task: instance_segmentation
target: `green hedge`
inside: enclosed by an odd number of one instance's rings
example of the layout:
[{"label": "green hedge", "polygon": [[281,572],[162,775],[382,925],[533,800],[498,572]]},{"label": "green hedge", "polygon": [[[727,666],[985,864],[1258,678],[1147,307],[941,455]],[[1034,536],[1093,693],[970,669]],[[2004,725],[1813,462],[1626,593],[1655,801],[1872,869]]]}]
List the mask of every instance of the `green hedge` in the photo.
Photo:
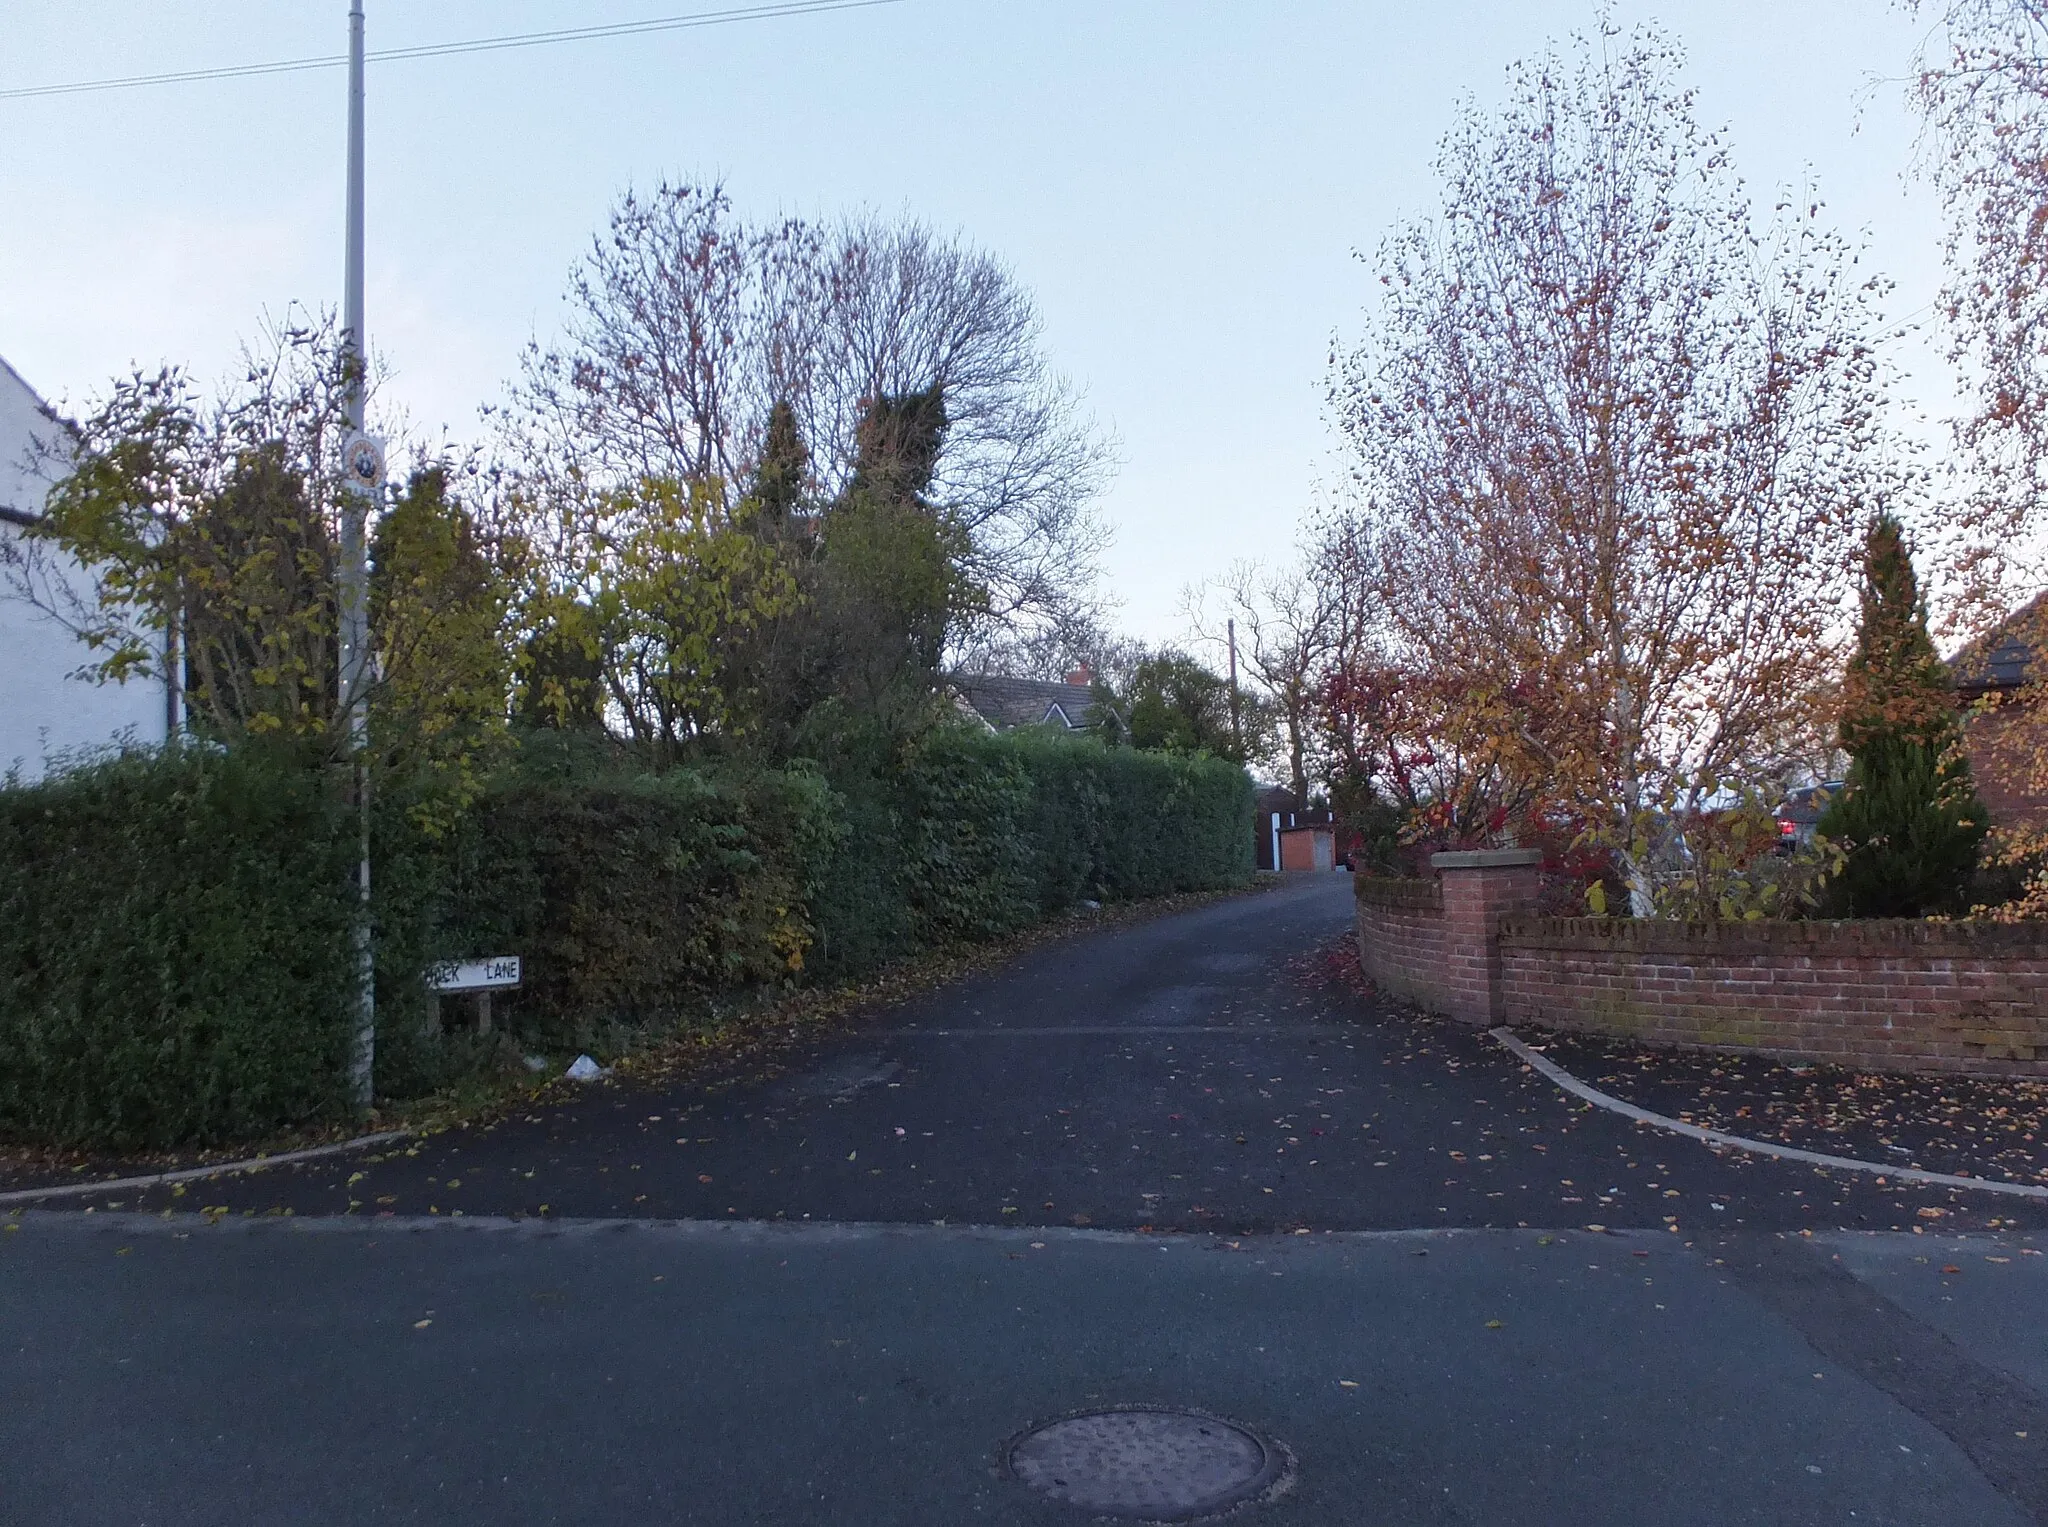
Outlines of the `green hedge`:
[{"label": "green hedge", "polygon": [[[948,727],[907,742],[874,741],[820,768],[634,774],[600,750],[575,758],[535,741],[522,764],[491,783],[452,836],[430,842],[411,827],[402,800],[386,800],[376,822],[379,1093],[417,1094],[488,1058],[486,1049],[441,1036],[425,974],[436,959],[519,953],[527,984],[496,1007],[506,1029],[524,1046],[603,1049],[633,1030],[706,1022],[726,1000],[793,980],[855,977],[923,949],[989,938],[1093,900],[1127,899],[1246,883],[1252,874],[1251,787],[1239,768],[1037,735],[994,737]],[[276,759],[187,748],[100,763],[38,785],[0,789],[0,1134],[41,1141],[133,1147],[231,1140],[345,1114],[353,821],[324,773]]]},{"label": "green hedge", "polygon": [[0,789],[0,1127],[12,1135],[57,1143],[142,1147],[226,1139],[334,1116],[342,1110],[349,1029],[348,972],[352,822],[318,774],[249,756],[221,756],[197,748],[103,762],[34,787]]},{"label": "green hedge", "polygon": [[1254,868],[1252,783],[1242,769],[1225,761],[1134,751],[1046,734],[1008,734],[1000,744],[1018,760],[1032,785],[1032,798],[1026,834],[1032,844],[1040,910],[1051,915],[1082,899],[1131,900],[1249,883]]},{"label": "green hedge", "polygon": [[506,1025],[530,1044],[589,1048],[610,1028],[672,1024],[700,1013],[718,995],[791,979],[802,971],[813,937],[805,902],[805,864],[826,851],[837,829],[824,783],[806,774],[763,774],[735,782],[680,769],[661,776],[612,774],[575,781],[508,780],[476,804],[455,843],[440,940],[477,955],[519,953],[526,984],[497,1003]]},{"label": "green hedge", "polygon": [[1085,900],[1128,900],[1247,884],[1253,875],[1253,788],[1243,770],[1225,761],[1147,753],[1035,730],[992,736],[961,728],[930,733],[886,756],[856,757],[831,771],[846,831],[811,896],[825,972],[856,976],[927,947],[994,936],[1064,912]]}]

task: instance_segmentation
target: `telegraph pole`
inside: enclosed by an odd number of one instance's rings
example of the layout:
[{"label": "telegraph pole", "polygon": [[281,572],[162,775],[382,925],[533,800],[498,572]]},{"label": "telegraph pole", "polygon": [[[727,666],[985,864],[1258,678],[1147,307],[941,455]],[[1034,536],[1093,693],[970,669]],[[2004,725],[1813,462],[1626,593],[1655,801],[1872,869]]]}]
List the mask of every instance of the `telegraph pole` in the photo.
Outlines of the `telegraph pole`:
[{"label": "telegraph pole", "polygon": [[1233,736],[1233,745],[1242,759],[1243,749],[1240,718],[1237,647],[1234,618],[1227,620],[1230,679],[1230,708]]},{"label": "telegraph pole", "polygon": [[375,1035],[374,971],[370,911],[370,841],[367,696],[369,664],[367,533],[370,508],[384,481],[381,445],[365,433],[368,352],[364,318],[364,14],[362,0],[351,0],[349,16],[349,74],[345,280],[342,350],[347,373],[346,413],[351,432],[344,446],[338,601],[339,699],[351,763],[359,832],[358,899],[352,942],[356,988],[355,1021],[349,1075],[352,1099],[359,1111],[367,1111],[372,1102]]}]

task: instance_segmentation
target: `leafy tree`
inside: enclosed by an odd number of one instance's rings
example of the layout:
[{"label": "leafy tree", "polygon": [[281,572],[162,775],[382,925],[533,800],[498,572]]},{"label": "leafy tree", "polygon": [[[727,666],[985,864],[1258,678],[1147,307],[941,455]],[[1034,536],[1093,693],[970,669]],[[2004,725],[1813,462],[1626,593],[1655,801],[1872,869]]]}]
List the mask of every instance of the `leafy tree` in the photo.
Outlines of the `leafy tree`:
[{"label": "leafy tree", "polygon": [[561,683],[579,650],[597,669],[605,706],[649,762],[661,765],[748,730],[759,711],[759,697],[739,681],[738,657],[752,632],[797,607],[798,589],[778,547],[741,529],[722,511],[717,487],[650,478],[633,489],[604,496],[573,581],[543,581],[524,614],[527,627],[542,634],[539,654],[558,659],[551,677],[560,688],[549,702],[563,720],[590,713],[589,696]]},{"label": "leafy tree", "polygon": [[415,815],[437,830],[474,797],[484,774],[504,753],[513,665],[508,647],[511,593],[506,547],[488,545],[471,512],[451,494],[448,468],[439,464],[416,471],[374,528],[370,614],[372,634],[384,680],[371,711],[372,738],[389,768],[419,775],[420,799]]},{"label": "leafy tree", "polygon": [[763,534],[784,540],[799,533],[808,507],[810,461],[793,405],[786,399],[777,399],[771,407],[748,501],[749,511]]},{"label": "leafy tree", "polygon": [[1266,719],[1256,706],[1241,706],[1239,725],[1249,746],[1242,746],[1233,732],[1228,681],[1186,654],[1168,650],[1153,654],[1136,665],[1124,701],[1132,747],[1183,755],[1207,754],[1242,764],[1254,749]]},{"label": "leafy tree", "polygon": [[549,600],[543,623],[526,638],[518,662],[519,681],[515,713],[524,727],[594,734],[605,733],[604,653],[589,604],[571,595]]},{"label": "leafy tree", "polygon": [[2048,21],[2048,0],[1903,0],[1906,8],[1934,18],[1913,72],[1912,89],[1927,131],[1919,166],[1939,191],[1945,206],[1948,279],[1939,303],[1949,345],[1972,403],[1957,426],[1958,440],[1972,463],[1971,493],[1957,524],[1957,592],[1964,613],[1984,617],[2001,612],[2010,583],[2040,583],[2039,539],[2048,487],[2048,291],[2040,276],[2048,246]]},{"label": "leafy tree", "polygon": [[1856,647],[1847,669],[1839,737],[1853,759],[1844,788],[1823,814],[1817,832],[1849,850],[1835,893],[1838,907],[1854,916],[1909,916],[1961,910],[1987,828],[1985,812],[1976,794],[1947,675],[1928,633],[1926,609],[1899,522],[1882,514],[1866,537],[1862,616]]},{"label": "leafy tree", "polygon": [[204,497],[165,549],[178,558],[183,600],[184,687],[188,711],[196,727],[225,741],[275,732],[294,737],[316,736],[326,726],[335,702],[338,660],[335,594],[338,556],[334,538],[314,506],[306,475],[292,463],[282,442],[264,442],[239,454],[219,492]]},{"label": "leafy tree", "polygon": [[[2048,612],[2038,598],[2009,613],[2009,608],[2043,583],[2043,506],[2048,503],[2048,285],[2040,279],[2048,249],[2048,0],[1905,0],[1910,8],[1934,17],[1912,81],[1927,131],[1920,165],[1940,191],[1947,215],[1947,281],[1940,304],[1952,358],[1961,370],[1970,404],[1956,429],[1969,468],[1969,496],[1946,528],[1944,601],[1957,622],[2040,653],[2048,650]],[[2048,798],[2048,666],[2035,662],[2020,688],[1984,699],[2001,787],[2015,797]],[[2048,828],[2024,818],[1997,824],[1984,844],[1984,864],[2005,871],[2011,895],[1981,913],[2002,920],[2048,918]]]},{"label": "leafy tree", "polygon": [[[67,474],[10,562],[10,582],[73,628],[96,658],[84,672],[103,682],[170,675],[185,681],[191,725],[216,739],[282,738],[333,753],[346,746],[337,723],[335,570],[339,446],[346,431],[344,362],[330,326],[278,329],[248,355],[243,381],[209,406],[177,369],[130,376],[69,432]],[[54,596],[55,583],[39,576],[38,559],[54,547],[91,569],[92,589],[82,597]]]},{"label": "leafy tree", "polygon": [[1894,461],[1885,449],[1870,305],[1882,287],[1856,270],[1853,249],[1821,227],[1810,198],[1786,203],[1760,228],[1723,144],[1698,126],[1677,50],[1648,29],[1625,41],[1605,26],[1595,42],[1515,68],[1510,101],[1495,115],[1474,108],[1442,147],[1443,217],[1396,234],[1378,256],[1383,294],[1365,344],[1337,369],[1332,398],[1350,438],[1374,544],[1373,573],[1387,659],[1441,684],[1443,743],[1464,757],[1518,752],[1558,804],[1603,834],[1623,863],[1634,912],[1652,913],[1654,866],[1633,859],[1643,821],[1671,801],[1699,810],[1698,781],[1747,779],[1807,738],[1815,691],[1827,683],[1858,506],[1879,497]]},{"label": "leafy tree", "polygon": [[[176,369],[130,376],[69,432],[69,467],[11,569],[12,581],[34,593],[54,587],[34,577],[37,558],[61,550],[92,571],[88,594],[45,603],[80,635],[96,658],[85,671],[105,683],[169,673],[181,683],[188,727],[218,742],[281,741],[315,759],[337,757],[348,748],[339,702],[336,586],[341,442],[348,432],[346,363],[331,324],[275,329],[245,355],[245,373],[209,404]],[[521,550],[453,498],[445,466],[419,470],[374,527],[371,623],[377,673],[369,697],[373,768],[413,776],[409,797],[436,821],[467,798],[501,738],[508,698],[505,617]]]}]

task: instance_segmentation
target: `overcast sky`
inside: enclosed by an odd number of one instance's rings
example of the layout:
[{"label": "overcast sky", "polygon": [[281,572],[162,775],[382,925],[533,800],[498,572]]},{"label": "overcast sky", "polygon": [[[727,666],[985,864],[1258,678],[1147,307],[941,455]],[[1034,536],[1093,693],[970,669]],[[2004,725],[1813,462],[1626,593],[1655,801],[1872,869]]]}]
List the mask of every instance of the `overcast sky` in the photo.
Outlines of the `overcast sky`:
[{"label": "overcast sky", "polygon": [[[1042,305],[1048,350],[1120,443],[1121,469],[1102,507],[1117,536],[1104,570],[1125,628],[1155,640],[1177,633],[1179,592],[1239,558],[1284,556],[1303,512],[1340,464],[1321,406],[1332,337],[1355,329],[1372,282],[1354,255],[1436,202],[1429,162],[1463,95],[1499,99],[1506,65],[1595,22],[1593,5],[1553,0],[909,0],[883,8],[371,67],[369,111],[369,331],[415,427],[476,439],[478,407],[499,396],[526,340],[554,332],[565,275],[622,188],[667,176],[723,177],[742,212],[828,214],[862,205],[907,212],[963,234],[1008,262]],[[53,402],[81,404],[127,367],[176,360],[213,379],[268,310],[339,303],[345,78],[339,70],[0,103],[0,354]],[[1739,170],[1759,192],[1813,177],[1839,226],[1867,234],[1868,263],[1898,281],[1893,315],[1922,313],[1939,283],[1939,220],[1929,191],[1907,179],[1915,133],[1901,86],[1919,31],[1886,0],[1667,0],[1615,5],[1618,22],[1657,18],[1688,48],[1703,121],[1727,128]],[[346,0],[0,0],[0,88],[336,53],[345,45]],[[680,14],[710,0],[368,0],[373,49]],[[1939,408],[1948,386],[1931,346],[1909,338],[1892,351],[1924,403]]]}]

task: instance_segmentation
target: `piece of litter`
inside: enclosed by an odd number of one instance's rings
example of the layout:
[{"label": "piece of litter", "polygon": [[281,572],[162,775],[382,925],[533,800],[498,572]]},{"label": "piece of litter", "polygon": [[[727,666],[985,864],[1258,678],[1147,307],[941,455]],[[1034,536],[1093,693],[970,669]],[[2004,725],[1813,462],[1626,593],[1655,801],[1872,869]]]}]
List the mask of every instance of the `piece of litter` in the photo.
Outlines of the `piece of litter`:
[{"label": "piece of litter", "polygon": [[430,1326],[432,1323],[431,1319],[422,1319],[414,1322],[414,1329],[424,1329]]},{"label": "piece of litter", "polygon": [[545,1057],[536,1055],[528,1055],[523,1058],[523,1062],[528,1072],[537,1074],[548,1070],[548,1062]]},{"label": "piece of litter", "polygon": [[1339,1382],[1340,1387],[1351,1388],[1355,1389],[1359,1387],[1358,1381],[1347,1380],[1343,1380]]},{"label": "piece of litter", "polygon": [[596,1079],[604,1075],[605,1071],[588,1054],[577,1056],[564,1073],[565,1080],[586,1081]]}]

